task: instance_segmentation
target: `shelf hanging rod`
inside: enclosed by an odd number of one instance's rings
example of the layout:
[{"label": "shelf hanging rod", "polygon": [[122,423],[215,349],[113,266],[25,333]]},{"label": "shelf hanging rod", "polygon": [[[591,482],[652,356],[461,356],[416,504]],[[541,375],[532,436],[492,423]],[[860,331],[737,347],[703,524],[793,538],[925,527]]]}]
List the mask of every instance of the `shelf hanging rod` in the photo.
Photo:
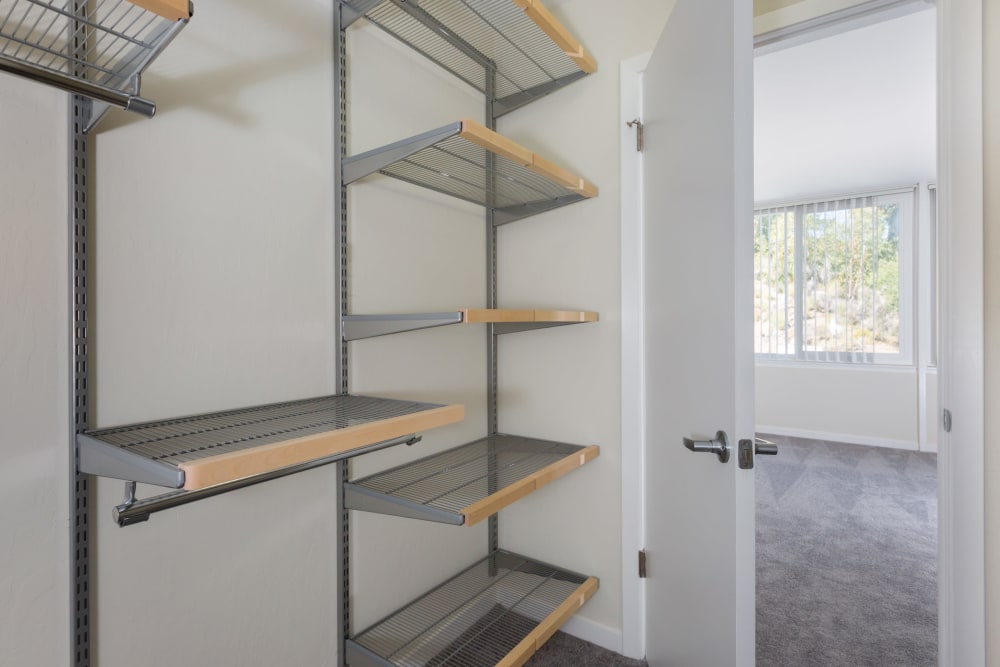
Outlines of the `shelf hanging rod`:
[{"label": "shelf hanging rod", "polygon": [[141,500],[135,498],[135,482],[126,482],[124,502],[113,509],[112,514],[114,520],[118,525],[123,527],[147,521],[151,514],[236,490],[330,464],[356,456],[403,444],[411,446],[421,441],[423,436],[410,434],[357,449],[304,463],[275,470],[265,473],[193,491],[175,491]]},{"label": "shelf hanging rod", "polygon": [[125,93],[35,65],[0,55],[0,70],[31,80],[56,87],[74,94],[78,94],[150,118],[155,114],[155,103],[139,96]]}]

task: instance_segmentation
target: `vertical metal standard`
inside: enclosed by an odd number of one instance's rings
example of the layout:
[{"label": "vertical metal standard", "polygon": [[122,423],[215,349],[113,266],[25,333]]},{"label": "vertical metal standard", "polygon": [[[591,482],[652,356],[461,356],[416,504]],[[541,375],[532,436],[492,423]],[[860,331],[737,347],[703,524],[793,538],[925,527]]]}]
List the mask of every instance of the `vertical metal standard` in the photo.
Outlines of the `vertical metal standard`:
[{"label": "vertical metal standard", "polygon": [[[79,96],[73,96],[69,111],[68,124],[71,158],[69,168],[69,224],[72,232],[71,263],[72,296],[71,313],[72,358],[71,363],[73,432],[70,436],[71,532],[71,641],[72,659],[74,667],[90,667],[90,585],[89,502],[89,476],[77,472],[76,434],[87,430],[89,421],[88,394],[88,313],[87,240],[89,204],[88,191],[88,140],[84,132],[92,103]],[[73,75],[84,76],[83,68],[79,63],[85,61],[87,50],[86,31],[81,29],[81,22],[74,19],[71,23],[74,37],[68,47],[75,63]],[[72,11],[75,17],[86,16],[87,0],[73,0]]]},{"label": "vertical metal standard", "polygon": [[[334,132],[334,158],[335,164],[334,205],[336,219],[334,241],[334,267],[336,274],[334,313],[334,339],[336,347],[335,372],[339,394],[347,394],[349,390],[348,371],[348,347],[343,335],[343,316],[347,311],[347,194],[343,176],[342,163],[346,153],[347,122],[346,87],[346,39],[342,4],[333,3],[333,34],[334,38],[333,63],[336,80],[334,87],[334,107],[337,117]],[[336,627],[338,635],[338,667],[346,666],[346,643],[350,635],[350,515],[346,505],[344,488],[350,477],[349,458],[337,463],[335,472],[338,513],[336,544],[338,563],[338,596]]]},{"label": "vertical metal standard", "polygon": [[[495,154],[486,150],[487,167],[486,172],[486,250],[487,280],[487,309],[497,309],[497,229],[494,218],[496,183]],[[492,436],[498,434],[498,337],[495,324],[491,323],[487,325],[487,395],[488,435]],[[486,91],[486,124],[489,129],[496,131],[496,121],[494,104],[496,96],[496,67],[492,64],[486,67],[485,75]],[[488,521],[488,553],[493,555],[499,548],[499,537],[498,514],[493,514]],[[496,493],[496,471],[497,462],[493,444],[490,439],[488,463],[489,494]]]}]

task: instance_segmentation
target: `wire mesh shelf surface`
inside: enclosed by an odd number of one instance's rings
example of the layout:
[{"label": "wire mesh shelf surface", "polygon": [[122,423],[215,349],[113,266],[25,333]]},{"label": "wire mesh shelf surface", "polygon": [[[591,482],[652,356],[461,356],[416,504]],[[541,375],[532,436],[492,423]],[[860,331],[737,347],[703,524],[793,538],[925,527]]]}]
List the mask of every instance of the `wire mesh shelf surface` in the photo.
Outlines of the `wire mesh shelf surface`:
[{"label": "wire mesh shelf surface", "polygon": [[529,657],[597,588],[597,580],[504,551],[498,551],[348,641],[348,662],[353,665],[374,665],[474,667],[496,664],[511,653]]},{"label": "wire mesh shelf surface", "polygon": [[375,172],[490,208],[497,214],[497,225],[596,196],[596,186],[494,132],[467,119],[462,121],[344,159],[342,164],[345,183],[351,183]]},{"label": "wire mesh shelf surface", "polygon": [[[97,98],[129,109],[129,99],[138,95],[137,77],[188,20],[170,18],[126,0],[0,0],[0,68],[67,88],[75,81],[82,86],[98,87],[122,94],[121,99]],[[152,116],[152,106],[137,105],[138,110]],[[179,3],[149,3],[145,5],[175,5]],[[88,88],[72,91],[88,95]]]},{"label": "wire mesh shelf surface", "polygon": [[[438,425],[460,420],[462,415],[461,407],[364,396],[336,395],[149,423],[91,431],[83,434],[83,441],[113,448],[126,461],[131,457],[137,460],[179,468],[187,472],[186,489],[202,488],[205,484],[191,482],[192,474],[212,462],[241,460],[239,454],[264,456],[264,465],[292,465],[316,456],[372,444]],[[313,442],[321,436],[341,437],[343,442],[323,443],[320,449],[306,447],[302,455],[297,453],[290,459],[283,456],[280,445]],[[238,468],[241,473],[249,472],[244,468]],[[101,471],[85,470],[97,474]]]},{"label": "wire mesh shelf surface", "polygon": [[524,437],[498,434],[355,481],[347,485],[348,507],[457,524],[472,525],[562,475],[588,462],[599,454],[596,446],[588,447]]},{"label": "wire mesh shelf surface", "polygon": [[[485,94],[490,95],[485,63],[492,63],[496,68],[494,99],[502,99],[523,96],[531,99],[594,70],[593,62],[579,44],[556,43],[550,33],[572,38],[542,7],[546,21],[539,24],[536,13],[531,13],[517,4],[533,6],[535,2],[516,3],[512,0],[422,0],[420,4],[395,0],[383,0],[366,12],[369,20]],[[362,13],[370,3],[362,0],[341,0],[347,5]]]}]

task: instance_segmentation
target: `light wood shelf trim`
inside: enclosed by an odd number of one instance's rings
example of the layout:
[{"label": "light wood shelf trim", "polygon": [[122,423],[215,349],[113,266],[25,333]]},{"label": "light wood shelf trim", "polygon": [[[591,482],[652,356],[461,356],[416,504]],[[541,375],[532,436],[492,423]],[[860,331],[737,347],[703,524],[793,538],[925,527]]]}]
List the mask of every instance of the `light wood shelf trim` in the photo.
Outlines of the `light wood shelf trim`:
[{"label": "light wood shelf trim", "polygon": [[593,322],[598,321],[599,317],[598,313],[593,311],[581,311],[534,309],[475,309],[470,308],[462,310],[464,323],[510,323],[533,322]]},{"label": "light wood shelf trim", "polygon": [[582,584],[562,603],[551,613],[510,652],[498,663],[496,667],[520,667],[525,664],[544,643],[574,614],[588,601],[599,588],[599,580],[591,576]]},{"label": "light wood shelf trim", "polygon": [[584,197],[591,198],[598,195],[597,187],[585,179],[550,161],[475,121],[470,119],[462,119],[459,136],[481,147],[516,163]]},{"label": "light wood shelf trim", "polygon": [[583,72],[590,74],[596,71],[597,67],[595,59],[590,55],[579,41],[563,26],[540,0],[513,0],[514,4],[521,8],[525,13],[559,48],[563,50],[570,59],[574,61]]},{"label": "light wood shelf trim", "polygon": [[438,408],[349,427],[245,450],[212,456],[178,465],[185,473],[185,490],[195,490],[342,453],[354,449],[461,421],[464,417],[464,407],[460,405],[447,405]]},{"label": "light wood shelf trim", "polygon": [[569,455],[502,489],[495,493],[465,507],[459,512],[465,516],[464,526],[472,526],[564,475],[584,465],[599,455],[599,446],[591,445],[582,450]]},{"label": "light wood shelf trim", "polygon": [[533,161],[534,155],[531,151],[479,123],[469,119],[462,119],[460,135],[463,138],[524,167],[530,167]]},{"label": "light wood shelf trim", "polygon": [[534,159],[529,168],[539,174],[556,182],[570,190],[585,197],[590,198],[597,196],[598,192],[596,185],[591,183],[556,164],[534,153]]},{"label": "light wood shelf trim", "polygon": [[130,3],[141,8],[159,15],[162,17],[173,21],[191,18],[189,0],[129,0]]},{"label": "light wood shelf trim", "polygon": [[548,310],[536,309],[534,322],[595,322],[599,320],[598,312],[590,311],[549,310]]},{"label": "light wood shelf trim", "polygon": [[535,321],[535,311],[528,309],[476,309],[468,308],[461,311],[463,314],[463,322],[468,323],[487,323],[510,322],[531,322]]}]

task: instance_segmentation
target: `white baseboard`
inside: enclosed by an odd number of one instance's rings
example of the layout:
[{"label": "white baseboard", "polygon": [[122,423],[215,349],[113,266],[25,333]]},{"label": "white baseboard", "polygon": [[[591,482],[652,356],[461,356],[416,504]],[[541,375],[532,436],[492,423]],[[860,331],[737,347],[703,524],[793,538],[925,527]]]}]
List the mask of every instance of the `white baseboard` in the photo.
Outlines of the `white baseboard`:
[{"label": "white baseboard", "polygon": [[572,617],[560,629],[570,635],[597,645],[620,654],[622,650],[622,631],[577,615]]},{"label": "white baseboard", "polygon": [[856,435],[851,434],[815,431],[803,429],[764,425],[757,425],[755,430],[759,433],[820,440],[826,440],[844,443],[915,451],[919,451],[919,445],[918,441],[899,440]]}]

